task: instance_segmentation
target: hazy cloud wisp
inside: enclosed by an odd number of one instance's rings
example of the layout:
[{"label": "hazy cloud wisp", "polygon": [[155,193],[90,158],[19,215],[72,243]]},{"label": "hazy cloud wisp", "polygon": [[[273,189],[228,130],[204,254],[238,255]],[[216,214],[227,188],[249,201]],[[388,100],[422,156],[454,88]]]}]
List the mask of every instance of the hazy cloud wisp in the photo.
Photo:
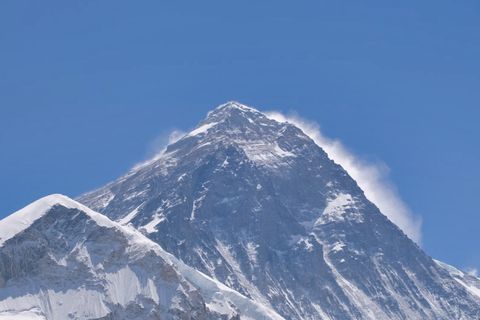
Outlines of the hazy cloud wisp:
[{"label": "hazy cloud wisp", "polygon": [[265,113],[271,118],[283,122],[290,122],[298,127],[321,147],[322,147],[332,160],[343,167],[357,183],[364,192],[366,197],[376,205],[384,215],[385,215],[400,228],[413,240],[419,245],[421,242],[421,218],[413,214],[401,198],[395,187],[388,178],[389,169],[385,164],[371,163],[362,160],[347,149],[339,140],[327,138],[321,133],[319,125],[317,123],[305,120],[297,116],[287,116],[279,112],[273,111]]},{"label": "hazy cloud wisp", "polygon": [[181,130],[175,129],[171,131],[160,135],[152,141],[149,145],[146,158],[149,160],[143,161],[138,163],[133,166],[132,170],[137,170],[151,163],[159,158],[164,153],[167,146],[174,143],[182,138],[186,133]]},{"label": "hazy cloud wisp", "polygon": [[472,276],[478,277],[479,276],[478,269],[473,267],[470,267],[466,269],[467,274],[471,275]]}]

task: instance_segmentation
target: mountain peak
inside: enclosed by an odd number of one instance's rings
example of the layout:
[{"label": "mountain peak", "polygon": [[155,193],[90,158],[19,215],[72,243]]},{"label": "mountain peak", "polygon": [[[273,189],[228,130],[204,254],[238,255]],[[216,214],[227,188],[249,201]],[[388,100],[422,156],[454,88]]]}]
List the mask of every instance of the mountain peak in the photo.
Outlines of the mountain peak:
[{"label": "mountain peak", "polygon": [[261,113],[257,109],[250,107],[239,102],[235,101],[232,100],[218,106],[214,111],[214,112],[220,110],[240,110],[246,112],[256,112]]},{"label": "mountain peak", "polygon": [[260,131],[265,131],[265,128],[271,128],[279,122],[269,118],[263,113],[258,110],[235,101],[229,101],[208,112],[206,118],[197,125],[194,129],[189,132],[181,139],[194,137],[199,138],[205,138],[207,135],[211,137],[211,133],[215,133],[215,136],[222,138],[227,136],[231,138],[245,135],[248,131],[249,133]]},{"label": "mountain peak", "polygon": [[257,163],[276,167],[278,163],[294,155],[292,147],[300,143],[302,148],[308,138],[300,129],[289,123],[279,121],[256,109],[235,101],[229,101],[208,112],[204,120],[200,121],[197,126],[181,137],[170,144],[153,158],[134,167],[129,175],[151,165],[157,168],[161,167],[160,163],[167,161],[177,161],[180,154],[184,157],[192,152],[199,152],[204,155],[214,152],[221,145],[229,147],[233,145],[243,150],[248,158]]},{"label": "mountain peak", "polygon": [[436,263],[390,221],[365,195],[353,178],[299,128],[291,124],[236,102],[229,102],[216,108],[192,131],[168,147],[162,155],[102,188],[80,197],[81,202],[117,221],[129,224],[184,262],[256,301],[272,307],[287,319],[478,319],[480,301],[476,294],[477,282],[455,272],[446,272],[444,267]]},{"label": "mountain peak", "polygon": [[208,113],[206,119],[202,123],[218,122],[229,119],[230,120],[238,120],[236,121],[247,120],[251,123],[256,119],[266,117],[263,113],[258,110],[235,101],[230,101],[220,105],[216,108]]},{"label": "mountain peak", "polygon": [[54,206],[60,206],[71,209],[77,209],[86,213],[87,214],[98,223],[103,225],[108,224],[109,219],[68,197],[61,194],[51,194],[35,201],[23,208],[8,216],[0,221],[0,247],[8,240],[29,227],[37,220],[39,219],[49,212]]}]

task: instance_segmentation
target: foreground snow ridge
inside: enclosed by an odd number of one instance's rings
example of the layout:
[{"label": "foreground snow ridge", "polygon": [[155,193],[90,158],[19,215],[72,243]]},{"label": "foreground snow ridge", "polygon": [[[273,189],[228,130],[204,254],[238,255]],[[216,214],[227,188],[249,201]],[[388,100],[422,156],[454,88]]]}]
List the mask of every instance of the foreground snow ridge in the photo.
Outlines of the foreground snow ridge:
[{"label": "foreground snow ridge", "polygon": [[[151,314],[162,313],[161,309],[145,314],[124,311],[146,299],[156,305],[183,310],[183,295],[191,295],[184,290],[198,290],[199,298],[203,300],[207,308],[204,314],[210,314],[211,319],[223,316],[227,318],[238,316],[242,319],[284,319],[272,310],[251,300],[237,292],[184,264],[133,228],[123,226],[65,196],[56,194],[41,199],[18,211],[0,222],[3,245],[0,249],[0,319],[98,319],[112,315],[114,319],[157,319]],[[4,268],[6,264],[18,264],[18,268],[28,268],[28,262],[23,262],[22,249],[12,252],[17,256],[9,256],[11,247],[22,245],[21,249],[31,245],[29,238],[25,233],[41,231],[47,241],[55,240],[76,241],[72,251],[40,247],[39,250],[48,250],[33,267],[34,271],[43,264],[47,263],[60,270],[59,274],[40,274],[41,279],[36,279],[45,284],[76,280],[66,278],[72,268],[87,268],[94,277],[90,279],[77,278],[78,286],[56,287],[45,287],[40,283],[39,291],[34,294],[37,283],[32,286],[27,283],[36,278],[27,274],[20,276],[21,270],[10,275]],[[86,235],[72,234],[58,234],[58,223],[66,226],[75,220],[76,226],[81,223]],[[110,243],[87,243],[99,232],[111,234]],[[113,261],[101,260],[116,248],[124,253]],[[156,269],[144,264],[143,259],[153,259],[157,264]],[[83,281],[99,282],[97,287],[91,288]],[[120,308],[125,315],[114,316],[114,308]],[[177,319],[176,315],[166,313],[165,319]],[[115,263],[115,271],[106,266]],[[181,281],[172,287],[171,281]],[[55,215],[54,221],[50,219],[49,215]],[[204,317],[198,310],[198,318]],[[118,242],[125,244],[117,247]],[[174,293],[180,289],[180,295]]]}]

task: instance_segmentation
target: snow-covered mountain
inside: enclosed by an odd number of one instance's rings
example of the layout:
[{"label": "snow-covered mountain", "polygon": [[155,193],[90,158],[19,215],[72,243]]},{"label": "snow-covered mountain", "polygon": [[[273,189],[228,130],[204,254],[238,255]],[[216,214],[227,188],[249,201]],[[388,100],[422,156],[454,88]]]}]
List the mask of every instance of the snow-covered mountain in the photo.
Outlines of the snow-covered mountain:
[{"label": "snow-covered mountain", "polygon": [[78,199],[82,203],[122,224],[133,226],[180,260],[289,319],[480,319],[480,300],[478,280],[446,265],[435,261],[426,254],[368,200],[355,181],[300,129],[289,123],[277,122],[259,111],[235,102],[231,102],[214,109],[196,128],[152,159],[136,167],[117,180]]},{"label": "snow-covered mountain", "polygon": [[254,109],[235,102],[230,102],[215,109],[193,130],[152,159],[136,167],[119,179],[78,199],[82,204],[59,194],[45,197],[0,221],[0,319],[316,319],[480,319],[480,280],[428,256],[368,200],[355,181],[300,129],[289,123],[277,121]]},{"label": "snow-covered mountain", "polygon": [[124,227],[102,215],[62,195],[52,195],[41,199],[0,221],[0,319],[46,319],[50,320],[79,319],[193,319],[284,319],[273,311],[255,302],[184,264],[133,228]]}]

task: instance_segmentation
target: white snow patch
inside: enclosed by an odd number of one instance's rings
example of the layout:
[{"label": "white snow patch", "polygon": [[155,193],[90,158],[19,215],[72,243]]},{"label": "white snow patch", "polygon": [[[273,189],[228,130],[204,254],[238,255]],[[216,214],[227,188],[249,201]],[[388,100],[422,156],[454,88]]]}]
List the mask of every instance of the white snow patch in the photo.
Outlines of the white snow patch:
[{"label": "white snow patch", "polygon": [[342,242],[336,242],[331,249],[331,251],[336,252],[342,251],[343,249],[346,245]]},{"label": "white snow patch", "polygon": [[[135,191],[128,194],[123,200],[125,201],[140,197],[141,196],[145,194],[148,190],[149,189],[145,189],[140,191]],[[127,191],[130,192],[130,191],[131,190]]]},{"label": "white snow patch", "polygon": [[284,150],[275,142],[259,141],[248,141],[242,142],[238,141],[239,145],[243,150],[249,159],[254,162],[268,167],[276,167],[280,164],[284,163],[284,159],[290,157],[297,157],[294,153]]},{"label": "white snow patch", "polygon": [[144,231],[149,234],[157,231],[156,226],[160,223],[166,219],[166,217],[162,214],[155,214],[150,222],[143,226],[139,228],[142,231]]},{"label": "white snow patch", "polygon": [[314,245],[311,241],[309,236],[295,235],[293,235],[289,240],[289,246],[297,245],[301,245],[302,244],[305,246],[306,250],[310,252],[314,249]]},{"label": "white snow patch", "polygon": [[131,302],[136,300],[136,296],[140,295],[144,297],[150,298],[157,303],[159,303],[159,298],[156,287],[152,279],[147,279],[145,286],[142,286],[135,272],[133,272],[128,266],[119,270],[115,273],[109,273],[104,276],[108,286],[106,288],[109,296],[114,304],[119,304],[125,307]]},{"label": "white snow patch", "polygon": [[227,156],[221,166],[223,168],[225,168],[229,165],[228,156]]},{"label": "white snow patch", "polygon": [[191,213],[190,220],[194,220],[195,218],[196,211],[200,206],[206,195],[202,195],[197,199],[194,200],[192,204],[192,208]]},{"label": "white snow patch", "polygon": [[215,270],[216,266],[214,264],[209,258],[207,254],[199,247],[195,247],[194,251],[195,251],[197,255],[200,259],[208,271],[208,275],[214,276],[215,274]]},{"label": "white snow patch", "polygon": [[133,210],[124,217],[119,220],[118,219],[118,223],[122,224],[123,225],[128,223],[138,214],[139,208],[142,206],[140,205]]},{"label": "white snow patch", "polygon": [[12,312],[8,311],[4,312],[0,312],[0,320],[47,320],[41,313],[40,311],[28,310],[29,311]]},{"label": "white snow patch", "polygon": [[350,194],[340,193],[333,198],[328,201],[327,205],[319,219],[315,222],[314,226],[332,222],[336,222],[343,221],[347,218],[351,219],[357,222],[362,222],[362,217],[360,213],[356,209],[354,200]]},{"label": "white snow patch", "polygon": [[192,222],[196,217],[196,213],[197,209],[201,206],[208,192],[208,181],[206,182],[204,182],[201,187],[201,191],[199,193],[199,197],[193,200],[192,207],[190,219]]},{"label": "white snow patch", "polygon": [[213,127],[219,123],[217,122],[210,122],[212,123],[207,123],[202,125],[188,133],[186,136],[190,136],[190,137],[205,133],[206,132]]},{"label": "white snow patch", "polygon": [[250,261],[254,264],[252,265],[257,265],[257,255],[258,255],[257,251],[258,245],[252,242],[247,242],[246,247],[246,251]]},{"label": "white snow patch", "polygon": [[332,318],[328,315],[321,309],[320,305],[313,303],[312,304],[312,305],[320,317],[320,319],[331,320]]},{"label": "white snow patch", "polygon": [[[35,320],[40,319],[94,319],[104,317],[109,313],[109,309],[103,302],[103,294],[95,290],[89,290],[83,287],[73,289],[68,289],[64,291],[55,291],[51,289],[43,289],[35,294],[27,294],[8,298],[0,301],[0,310],[6,310],[2,313],[6,314],[4,319],[14,320],[21,319]],[[15,317],[8,318],[7,314],[14,314]],[[17,313],[24,318],[17,318]]]}]

